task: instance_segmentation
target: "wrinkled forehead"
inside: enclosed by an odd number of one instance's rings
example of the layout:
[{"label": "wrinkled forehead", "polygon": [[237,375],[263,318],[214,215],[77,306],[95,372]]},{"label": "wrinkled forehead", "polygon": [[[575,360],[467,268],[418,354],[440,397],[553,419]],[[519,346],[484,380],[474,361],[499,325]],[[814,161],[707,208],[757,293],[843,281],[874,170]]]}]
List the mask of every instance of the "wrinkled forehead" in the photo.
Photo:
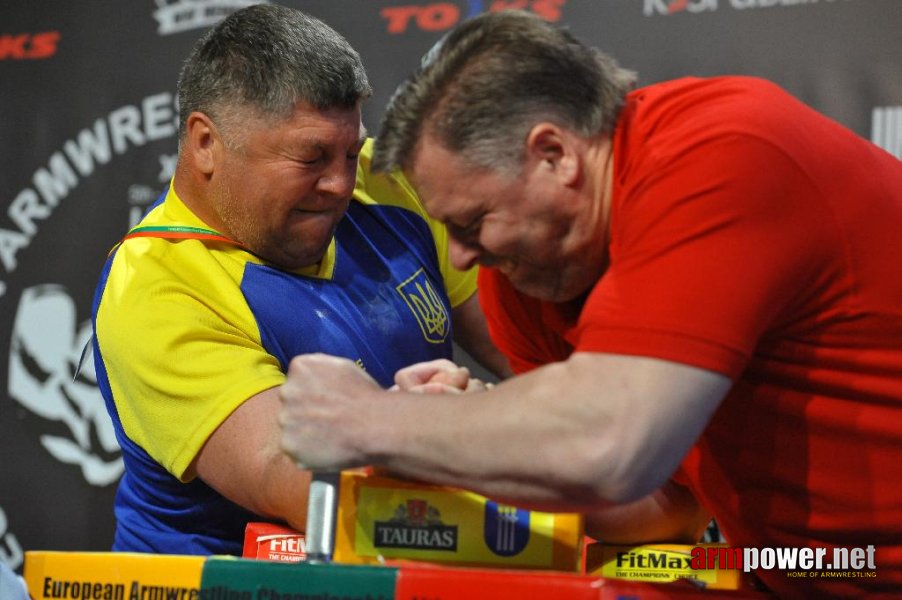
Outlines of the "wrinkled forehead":
[{"label": "wrinkled forehead", "polygon": [[475,167],[461,155],[453,153],[438,145],[424,145],[416,155],[407,173],[427,212],[431,217],[447,225],[462,228],[474,226],[484,215],[506,209],[517,192],[511,189],[512,182],[502,173],[483,167]]}]

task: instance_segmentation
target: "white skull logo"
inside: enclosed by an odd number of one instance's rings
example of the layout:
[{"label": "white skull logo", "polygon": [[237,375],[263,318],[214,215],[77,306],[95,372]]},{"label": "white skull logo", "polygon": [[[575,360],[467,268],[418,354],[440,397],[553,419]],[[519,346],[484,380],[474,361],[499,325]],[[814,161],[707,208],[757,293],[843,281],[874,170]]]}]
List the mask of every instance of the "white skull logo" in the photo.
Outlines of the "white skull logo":
[{"label": "white skull logo", "polygon": [[97,385],[92,353],[88,351],[79,370],[79,360],[92,335],[90,320],[77,325],[75,304],[62,285],[44,284],[23,290],[14,324],[10,350],[9,377],[9,394],[36,415],[60,425],[40,437],[41,444],[57,459],[64,463],[80,465],[85,481],[96,486],[104,486],[116,481],[123,471],[123,463],[112,425]]}]

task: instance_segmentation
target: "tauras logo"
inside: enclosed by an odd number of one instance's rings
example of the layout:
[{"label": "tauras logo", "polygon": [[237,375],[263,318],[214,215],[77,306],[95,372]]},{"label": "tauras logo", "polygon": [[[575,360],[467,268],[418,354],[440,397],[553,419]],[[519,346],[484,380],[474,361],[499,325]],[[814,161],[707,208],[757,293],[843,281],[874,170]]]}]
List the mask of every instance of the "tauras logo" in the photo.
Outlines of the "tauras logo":
[{"label": "tauras logo", "polygon": [[422,549],[456,551],[457,541],[457,526],[432,525],[423,527],[419,527],[381,522],[376,522],[374,547]]},{"label": "tauras logo", "polygon": [[718,6],[718,0],[645,0],[643,12],[645,16],[666,15],[682,12],[698,13],[699,12],[717,10]]},{"label": "tauras logo", "polygon": [[438,509],[430,505],[423,499],[408,499],[406,503],[398,506],[392,518],[387,521],[376,521],[374,532],[374,547],[449,551],[454,552],[457,548],[458,527],[442,524]]},{"label": "tauras logo", "polygon": [[158,7],[153,14],[159,25],[158,30],[158,35],[169,35],[195,29],[212,26],[233,12],[251,5],[266,3],[266,0],[155,0]]}]

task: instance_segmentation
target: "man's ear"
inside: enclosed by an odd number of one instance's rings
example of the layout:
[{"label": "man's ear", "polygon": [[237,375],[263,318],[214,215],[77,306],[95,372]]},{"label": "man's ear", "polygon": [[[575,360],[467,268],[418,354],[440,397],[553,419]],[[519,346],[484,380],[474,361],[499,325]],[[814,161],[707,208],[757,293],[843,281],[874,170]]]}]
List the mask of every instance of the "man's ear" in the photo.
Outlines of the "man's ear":
[{"label": "man's ear", "polygon": [[192,112],[188,117],[186,123],[186,150],[190,155],[192,160],[198,171],[208,176],[212,175],[216,162],[217,155],[222,149],[222,140],[218,130],[210,118],[202,112]]},{"label": "man's ear", "polygon": [[532,127],[527,137],[526,144],[527,161],[546,168],[565,186],[572,186],[580,177],[579,167],[580,163],[573,141],[573,135],[554,124],[549,122],[541,122]]}]

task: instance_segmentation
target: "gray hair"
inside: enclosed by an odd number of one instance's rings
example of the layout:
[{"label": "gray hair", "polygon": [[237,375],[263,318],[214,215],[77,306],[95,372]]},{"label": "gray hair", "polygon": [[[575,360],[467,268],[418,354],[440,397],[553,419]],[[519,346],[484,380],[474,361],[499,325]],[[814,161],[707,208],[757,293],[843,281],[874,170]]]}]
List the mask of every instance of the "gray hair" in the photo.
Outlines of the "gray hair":
[{"label": "gray hair", "polygon": [[503,11],[481,15],[458,26],[437,43],[424,57],[420,68],[399,86],[391,100],[381,124],[374,151],[373,169],[379,171],[408,167],[419,139],[427,133],[450,151],[461,156],[474,167],[517,172],[523,160],[524,143],[530,130],[537,122],[548,121],[587,137],[612,132],[627,92],[633,88],[636,78],[635,73],[620,68],[614,59],[580,42],[569,32],[524,11]]},{"label": "gray hair", "polygon": [[351,108],[371,95],[372,91],[359,55],[342,36],[324,23],[297,10],[277,5],[260,4],[234,12],[198,40],[183,66],[178,83],[179,121],[180,140],[185,134],[187,117],[194,111],[202,112],[227,129],[233,120],[245,116],[247,108],[256,116],[274,120],[287,116],[298,101],[304,101],[318,108]]}]

